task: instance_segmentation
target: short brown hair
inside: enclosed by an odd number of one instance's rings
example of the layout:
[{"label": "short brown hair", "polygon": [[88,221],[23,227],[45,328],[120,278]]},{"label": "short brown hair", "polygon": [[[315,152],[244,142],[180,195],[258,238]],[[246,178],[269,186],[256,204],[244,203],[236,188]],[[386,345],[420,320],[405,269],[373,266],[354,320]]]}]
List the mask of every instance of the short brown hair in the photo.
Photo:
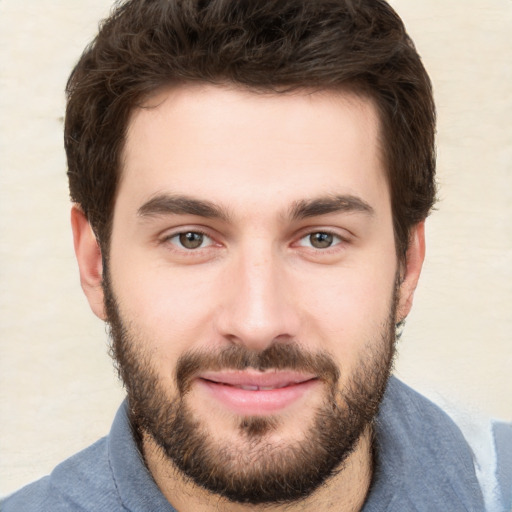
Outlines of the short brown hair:
[{"label": "short brown hair", "polygon": [[129,0],[117,3],[110,17],[101,24],[99,34],[84,52],[68,81],[65,138],[71,199],[80,205],[88,218],[105,253],[108,249],[116,188],[119,177],[124,140],[130,114],[152,92],[165,85],[201,82],[216,84],[229,82],[255,90],[282,93],[298,89],[349,89],[372,97],[380,114],[383,149],[390,188],[396,244],[399,257],[405,256],[410,228],[427,216],[435,201],[435,110],[429,78],[400,18],[384,0]]}]

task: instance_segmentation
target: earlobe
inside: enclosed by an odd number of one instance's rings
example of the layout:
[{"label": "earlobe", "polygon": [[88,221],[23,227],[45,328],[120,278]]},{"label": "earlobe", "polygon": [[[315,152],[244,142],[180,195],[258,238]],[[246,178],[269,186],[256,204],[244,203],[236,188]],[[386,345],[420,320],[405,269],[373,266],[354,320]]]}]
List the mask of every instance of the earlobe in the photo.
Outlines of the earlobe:
[{"label": "earlobe", "polygon": [[71,212],[71,221],[73,236],[75,253],[79,268],[81,285],[91,308],[95,315],[101,319],[106,320],[104,304],[104,297],[102,285],[103,275],[103,268],[101,251],[95,235],[84,213],[78,205],[73,205]]},{"label": "earlobe", "polygon": [[406,318],[412,308],[414,293],[420,276],[425,255],[425,222],[422,221],[411,229],[408,249],[407,249],[405,266],[402,273],[402,278],[400,284],[396,323],[401,322]]}]

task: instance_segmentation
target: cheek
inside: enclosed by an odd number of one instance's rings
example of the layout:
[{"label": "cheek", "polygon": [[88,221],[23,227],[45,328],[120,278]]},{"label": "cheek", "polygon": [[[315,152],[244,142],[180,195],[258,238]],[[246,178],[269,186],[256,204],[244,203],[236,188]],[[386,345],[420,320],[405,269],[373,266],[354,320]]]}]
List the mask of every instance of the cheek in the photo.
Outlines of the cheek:
[{"label": "cheek", "polygon": [[331,276],[326,287],[320,287],[303,295],[309,297],[308,304],[303,310],[308,337],[320,338],[318,342],[320,348],[327,349],[339,361],[346,365],[355,364],[362,348],[371,344],[380,342],[382,333],[388,321],[393,303],[393,294],[395,286],[395,272],[381,268],[381,273],[370,267],[366,269],[346,269]]},{"label": "cheek", "polygon": [[208,333],[213,315],[213,300],[212,279],[200,278],[200,273],[196,270],[195,275],[185,272],[172,272],[169,268],[156,264],[150,266],[131,257],[130,265],[118,265],[112,276],[112,283],[122,317],[126,320],[139,346],[150,354],[159,372],[169,373],[169,369],[174,369],[177,360],[184,352],[192,349],[206,339],[210,338]]}]

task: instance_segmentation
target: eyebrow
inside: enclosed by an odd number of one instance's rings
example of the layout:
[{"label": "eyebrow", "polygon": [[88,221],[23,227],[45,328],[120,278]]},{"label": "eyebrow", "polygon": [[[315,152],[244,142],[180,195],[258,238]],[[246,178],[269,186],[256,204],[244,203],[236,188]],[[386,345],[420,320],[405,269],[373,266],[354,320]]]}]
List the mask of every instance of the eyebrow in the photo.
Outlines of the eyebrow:
[{"label": "eyebrow", "polygon": [[[183,195],[160,194],[150,199],[139,208],[136,214],[140,217],[154,217],[164,215],[193,215],[201,217],[228,221],[231,217],[225,209],[207,200],[202,200]],[[358,197],[350,195],[335,195],[297,201],[289,208],[289,216],[293,221],[340,212],[360,212],[372,216],[375,210],[366,202]]]},{"label": "eyebrow", "polygon": [[139,217],[153,217],[163,215],[193,215],[208,218],[218,219],[227,221],[229,217],[228,212],[222,208],[209,201],[197,199],[181,195],[174,195],[162,194],[154,197],[145,203],[138,209],[137,213]]},{"label": "eyebrow", "polygon": [[293,204],[290,210],[290,217],[294,220],[298,220],[334,213],[345,212],[349,213],[358,212],[373,216],[375,212],[373,208],[367,202],[356,196],[348,195],[338,195],[316,198],[308,200],[300,200]]}]

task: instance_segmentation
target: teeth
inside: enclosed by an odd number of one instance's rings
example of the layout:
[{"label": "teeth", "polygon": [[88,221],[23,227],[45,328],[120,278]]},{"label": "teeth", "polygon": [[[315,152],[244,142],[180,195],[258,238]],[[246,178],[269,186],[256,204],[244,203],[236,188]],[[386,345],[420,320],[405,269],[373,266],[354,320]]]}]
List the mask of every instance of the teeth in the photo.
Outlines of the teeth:
[{"label": "teeth", "polygon": [[268,391],[276,389],[279,389],[287,386],[289,384],[283,384],[285,385],[277,386],[265,386],[249,385],[245,385],[233,386],[235,387],[243,390],[254,391]]}]

